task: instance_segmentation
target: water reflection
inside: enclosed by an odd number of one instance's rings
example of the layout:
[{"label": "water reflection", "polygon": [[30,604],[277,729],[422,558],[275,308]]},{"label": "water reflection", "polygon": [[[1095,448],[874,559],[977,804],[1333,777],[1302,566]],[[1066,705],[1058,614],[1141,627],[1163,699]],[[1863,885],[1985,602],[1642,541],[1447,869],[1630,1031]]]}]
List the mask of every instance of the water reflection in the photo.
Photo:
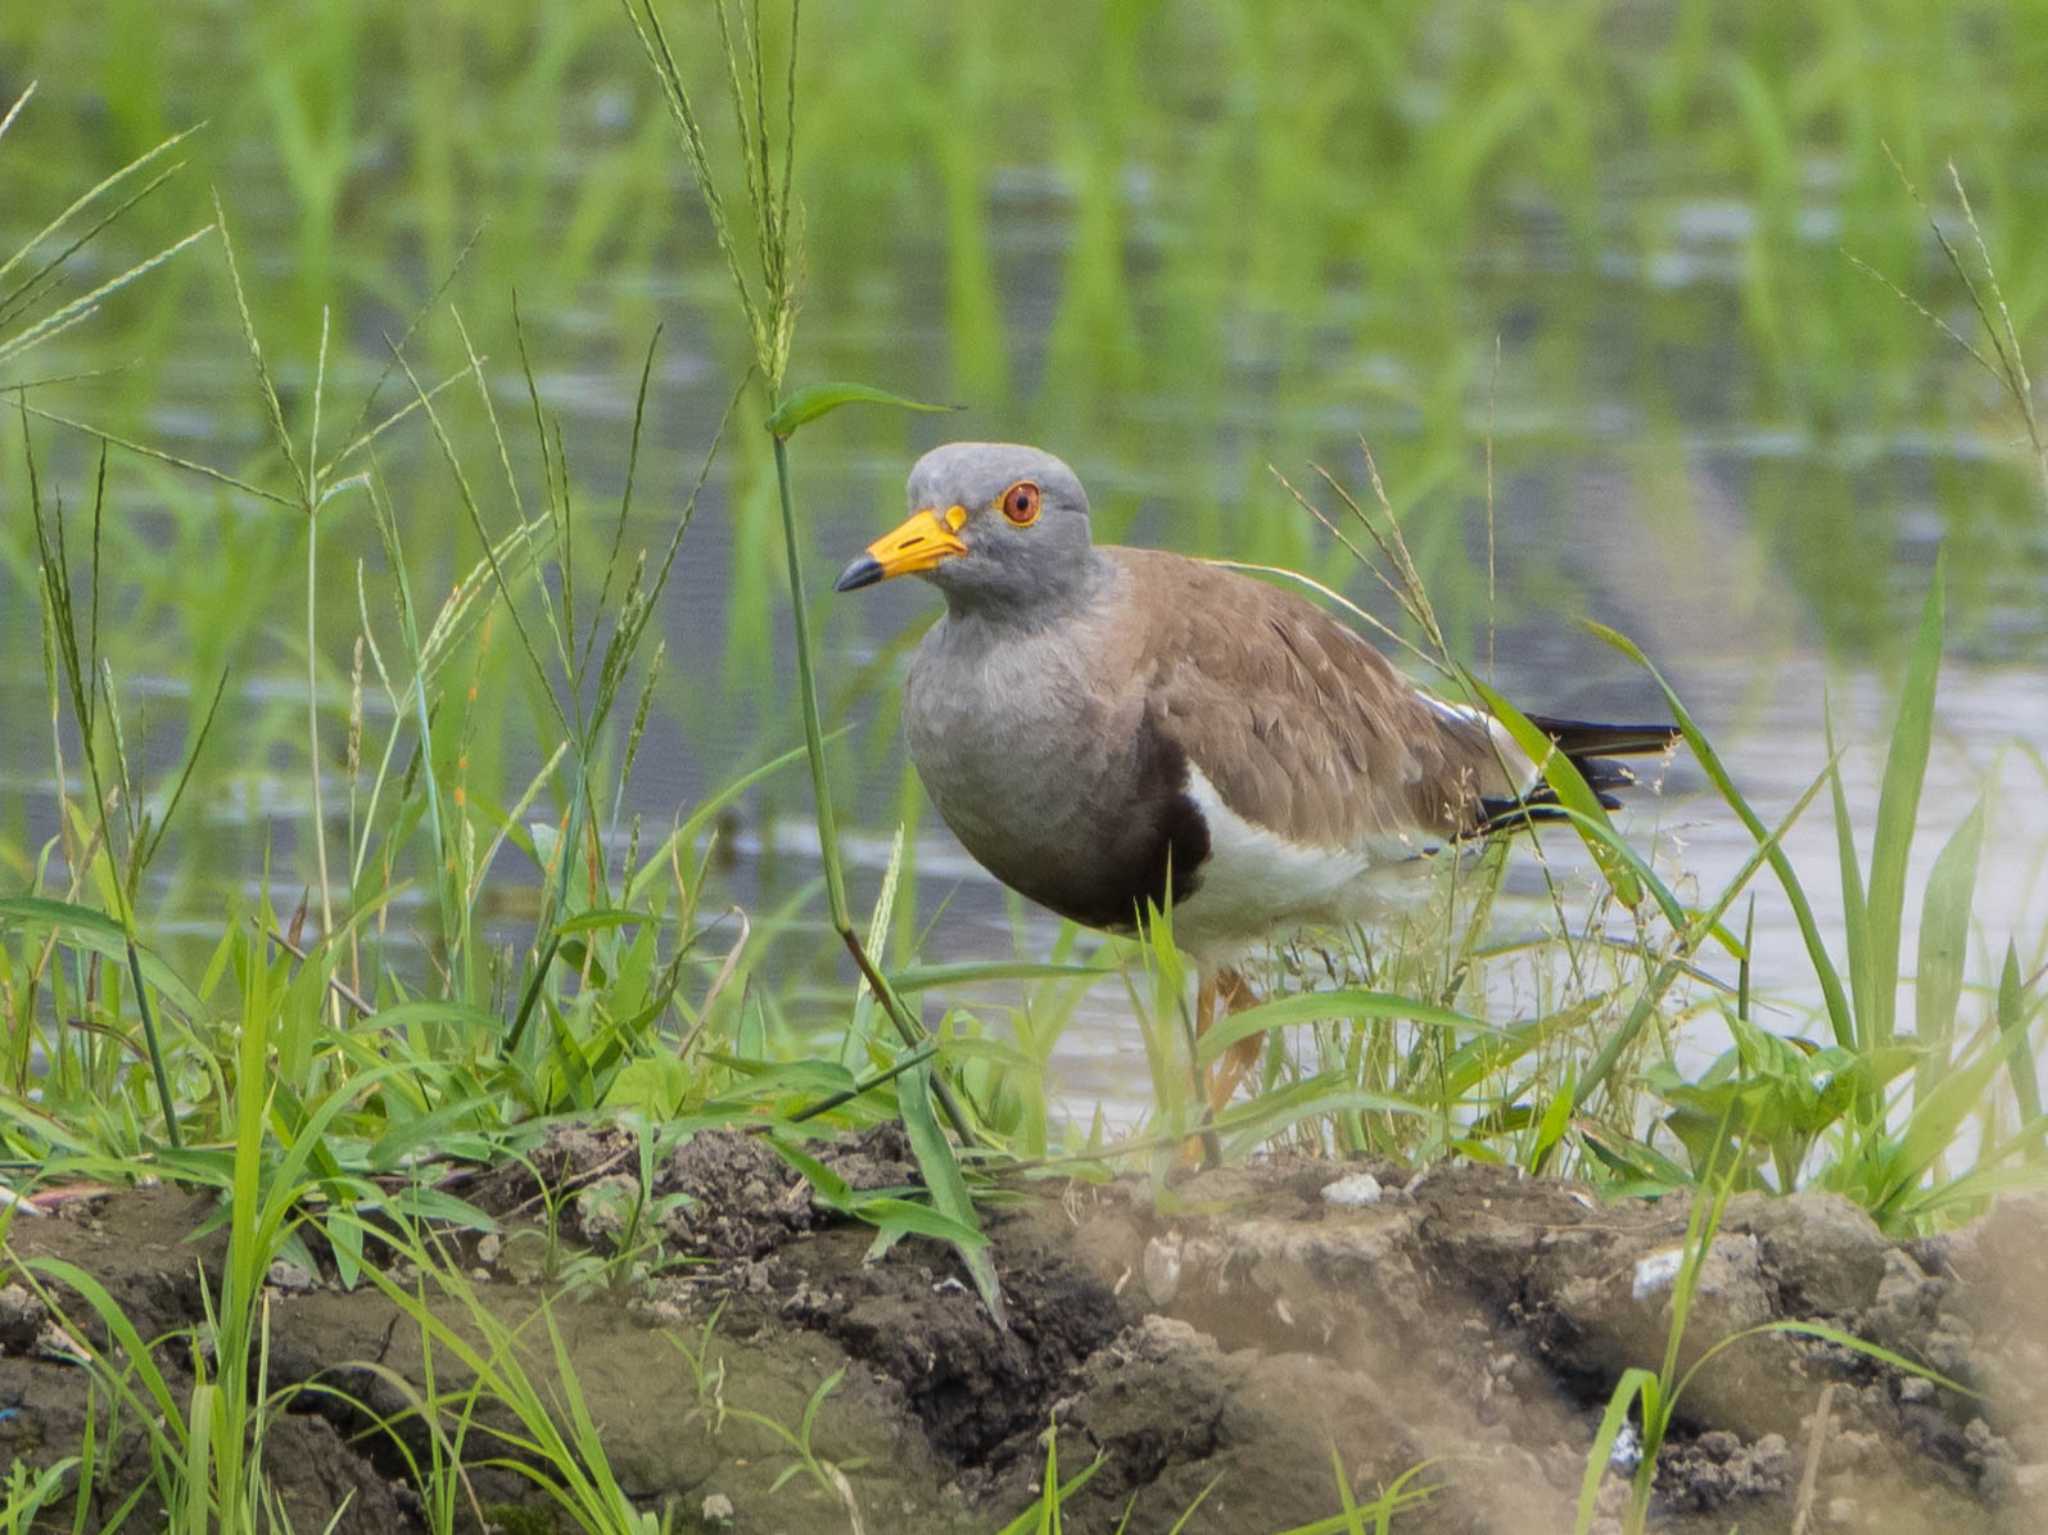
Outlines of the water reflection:
[{"label": "water reflection", "polygon": [[[808,179],[812,271],[799,366],[968,402],[943,424],[851,417],[802,441],[798,481],[821,573],[893,519],[907,464],[941,435],[1030,438],[1061,452],[1090,484],[1104,536],[1304,567],[1371,602],[1376,591],[1269,479],[1318,459],[1356,486],[1366,435],[1456,639],[1530,706],[1589,715],[1655,712],[1647,682],[1571,622],[1587,613],[1634,635],[1679,685],[1767,821],[1786,810],[1825,761],[1824,712],[1835,708],[1854,807],[1874,812],[1887,689],[1939,543],[1951,564],[1953,632],[1909,890],[1980,792],[1993,794],[1971,974],[1981,979],[2009,936],[2038,964],[2048,926],[2048,522],[1994,393],[1919,319],[1840,258],[1842,244],[1901,277],[1929,279],[1915,214],[1873,192],[1864,152],[1802,141],[1788,169],[1754,173],[1715,130],[1617,129],[1566,168],[1541,135],[1463,153],[1452,131],[1499,82],[1440,62],[1487,57],[1449,18],[1423,30],[1404,86],[1355,101],[1346,38],[1225,5],[1205,20],[1232,40],[1215,58],[1186,45],[1143,102],[1116,87],[1117,42],[1010,36],[928,6],[884,49],[826,18]],[[329,70],[347,71],[359,139],[323,206],[252,83],[217,79],[209,41],[169,29],[160,112],[217,119],[213,154],[290,415],[304,417],[320,301],[341,306],[332,393],[347,420],[480,213],[496,220],[453,289],[477,337],[517,474],[538,483],[508,292],[521,289],[527,351],[595,527],[620,495],[641,347],[664,321],[629,546],[658,545],[725,405],[736,353],[720,265],[630,55],[602,26],[526,16],[581,72],[531,97],[517,49],[433,59],[374,4],[355,23],[401,62],[363,69],[264,34],[312,100]],[[306,878],[299,526],[155,467],[118,465],[107,652],[152,767],[162,770],[222,661],[234,662],[234,738],[208,767],[159,928],[197,923],[264,864]],[[759,430],[743,420],[692,527],[662,621],[672,660],[625,813],[653,824],[797,737]],[[48,402],[201,461],[260,475],[265,432],[211,250],[38,366],[144,365]],[[843,704],[859,722],[844,776],[871,876],[901,803],[901,760],[886,683],[891,642],[934,602],[908,585],[819,610]],[[28,857],[52,829],[38,629],[20,516],[0,518],[0,841]],[[21,197],[0,204],[0,249],[28,215],[113,162],[99,42],[53,29],[37,38],[45,92],[10,144]],[[341,503],[321,533],[323,708],[339,736],[361,561],[373,624],[389,621],[381,549],[361,505]],[[446,587],[470,547],[433,439],[414,424],[378,447],[423,588]],[[1663,794],[1630,812],[1633,834],[1715,891],[1750,845],[1681,760]],[[1005,906],[928,818],[916,835],[924,911],[946,904],[941,957],[982,957],[1014,942]],[[750,800],[730,893],[769,902],[805,877],[800,785]],[[1024,50],[1086,136],[1017,138],[946,96],[991,79],[1004,47]],[[1071,1092],[1128,1102],[1144,1077],[1116,987],[1103,987],[1057,1065]],[[1758,884],[1759,982],[1806,1003],[1808,968],[1781,896]],[[1839,955],[1833,831],[1822,807],[1787,840]],[[423,169],[457,101],[497,126],[455,156],[478,190],[436,202]],[[518,783],[540,758],[517,687],[496,679],[503,738],[482,742],[478,769]],[[38,426],[51,478],[76,504],[91,470],[86,443]],[[2021,249],[2048,196],[2020,185],[1994,213]],[[483,412],[451,393],[450,432],[493,463]],[[416,347],[425,376],[462,362],[445,322]],[[10,437],[0,494],[18,506],[23,485]],[[1969,129],[1996,155],[1997,101]]]}]

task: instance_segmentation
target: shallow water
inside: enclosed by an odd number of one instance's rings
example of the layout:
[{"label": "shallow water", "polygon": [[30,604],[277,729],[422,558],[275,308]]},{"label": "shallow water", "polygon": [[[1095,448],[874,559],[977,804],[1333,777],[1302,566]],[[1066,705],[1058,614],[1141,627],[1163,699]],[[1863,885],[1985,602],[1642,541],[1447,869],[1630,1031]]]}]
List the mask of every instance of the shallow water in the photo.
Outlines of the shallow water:
[{"label": "shallow water", "polygon": [[[1759,185],[1713,134],[1603,140],[1558,192],[1539,143],[1507,147],[1444,217],[1422,213],[1426,177],[1408,164],[1321,160],[1291,189],[1233,159],[1258,137],[1218,104],[1251,66],[1189,57],[1121,139],[923,135],[924,99],[869,101],[817,63],[829,122],[803,186],[812,248],[798,375],[859,377],[971,407],[944,420],[847,415],[802,436],[795,455],[833,694],[864,727],[840,759],[868,890],[905,799],[888,697],[854,680],[934,599],[910,584],[834,600],[823,589],[843,559],[894,518],[915,452],[953,435],[1036,439],[1075,463],[1113,537],[1308,567],[1378,608],[1377,592],[1268,478],[1268,462],[1306,486],[1312,459],[1359,487],[1358,434],[1369,438],[1432,585],[1463,647],[1528,707],[1591,717],[1655,715],[1655,689],[1573,621],[1591,615],[1632,635],[1678,685],[1767,822],[1785,811],[1824,763],[1831,704],[1857,814],[1874,816],[1889,694],[1938,543],[1950,557],[1952,637],[1909,892],[1980,793],[1992,793],[1970,976],[1985,982],[2011,937],[2029,971],[2048,958],[2048,519],[1995,395],[1932,329],[1847,266],[1837,247],[1868,250],[1966,323],[1903,195],[1889,207],[1819,138],[1793,143],[1791,183]],[[322,299],[340,302],[331,397],[354,404],[476,216],[498,220],[456,286],[523,471],[533,466],[507,294],[518,286],[541,391],[560,422],[581,499],[608,526],[647,332],[664,320],[630,545],[658,544],[729,392],[736,344],[718,260],[630,56],[592,12],[532,134],[493,139],[466,166],[476,187],[430,199],[427,46],[369,5],[350,54],[265,31],[247,47],[296,81],[302,106],[346,81],[354,135],[326,205],[308,168],[280,151],[282,111],[259,79],[216,84],[204,36],[169,24],[155,104],[164,122],[216,118],[198,153],[221,186],[289,412],[303,413]],[[161,770],[222,657],[213,613],[230,639],[237,739],[187,834],[206,832],[160,891],[160,930],[195,929],[263,865],[309,877],[303,749],[302,545],[278,512],[128,466],[111,493],[122,552],[106,643],[130,714],[159,724],[145,755]],[[746,437],[713,474],[664,608],[670,667],[624,814],[655,823],[796,737],[777,553],[758,437]],[[207,462],[259,474],[264,433],[213,250],[62,348],[37,354],[37,375],[137,360],[132,374],[37,394],[47,403]],[[133,148],[103,40],[52,24],[23,31],[0,86],[40,73],[44,90],[0,157],[0,248]],[[51,827],[50,762],[24,515],[0,517],[0,840],[29,858]],[[1045,950],[1049,924],[1013,932],[1005,904],[926,813],[914,839],[933,958]],[[1710,895],[1749,853],[1749,841],[1683,756],[1625,824]],[[1068,1092],[1128,1109],[1146,1098],[1142,1053],[1115,985],[1100,987],[1055,1063]],[[380,450],[417,564],[451,572],[462,519],[428,434],[406,428]],[[741,818],[732,895],[765,903],[811,867],[800,777],[787,777]],[[324,695],[339,735],[355,621],[353,559],[380,560],[359,504],[322,533]],[[1816,989],[1781,895],[1759,883],[1757,983],[1801,1030]],[[445,101],[525,125],[515,48],[450,62]],[[1786,839],[1838,957],[1841,899],[1825,803]],[[1991,164],[1993,230],[2023,231],[2048,213],[2048,188]],[[50,477],[75,509],[90,483],[80,440],[38,427]],[[1462,77],[1416,85],[1403,130],[1425,144]],[[486,751],[512,782],[535,760],[523,720]],[[990,40],[950,37],[935,7],[905,33],[971,51]],[[1448,245],[1438,260],[1403,256],[1401,218]],[[420,343],[438,375],[460,361],[443,324]],[[211,216],[188,194],[161,221],[173,233]],[[1353,227],[1326,213],[1407,196]],[[451,401],[453,429],[479,443],[480,415]],[[18,504],[22,483],[11,438],[0,493]],[[1486,600],[1489,484],[1496,596]]]}]

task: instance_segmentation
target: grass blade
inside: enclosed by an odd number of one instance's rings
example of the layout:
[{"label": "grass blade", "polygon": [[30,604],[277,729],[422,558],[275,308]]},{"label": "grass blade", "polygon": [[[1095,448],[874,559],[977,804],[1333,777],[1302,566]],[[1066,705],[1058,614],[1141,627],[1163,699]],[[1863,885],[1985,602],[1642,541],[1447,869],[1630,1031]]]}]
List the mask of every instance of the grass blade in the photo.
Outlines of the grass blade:
[{"label": "grass blade", "polygon": [[[1776,867],[1783,861],[1782,840],[1824,784],[1832,764],[1805,789],[1774,831],[1760,836],[1758,845],[1723,890],[1714,905],[1699,916],[1685,936],[1679,957],[1667,960],[1641,994],[1621,1026],[1610,1034],[1577,1088],[1574,1109],[1582,1108],[1595,1090],[1604,1084],[1645,1024],[1668,987],[1691,968],[1682,958],[1704,940],[1765,861]],[[1789,876],[1789,861],[1783,864]]]},{"label": "grass blade", "polygon": [[207,465],[179,457],[160,449],[124,438],[91,425],[36,406],[23,404],[22,408],[29,413],[56,424],[94,437],[104,443],[138,455],[155,459],[177,469],[212,479],[258,499],[288,507],[297,507],[298,503],[291,498],[263,488]]},{"label": "grass blade", "polygon": [[51,312],[17,335],[0,342],[0,363],[25,352],[38,343],[45,341],[96,309],[99,303],[170,260],[214,230],[207,224],[104,282],[89,292]]},{"label": "grass blade", "polygon": [[1646,1369],[1635,1367],[1625,1371],[1612,1391],[1587,1458],[1578,1501],[1574,1535],[1587,1535],[1592,1526],[1600,1486],[1610,1464],[1615,1443],[1627,1423],[1630,1410],[1645,1388],[1656,1386],[1656,1377]]},{"label": "grass blade", "polygon": [[[2015,943],[2009,939],[2002,968],[1996,1003],[1996,1017],[1999,1029],[2008,1046],[2007,1063],[2023,1123],[2038,1124],[2044,1114],[2024,1001],[2024,991]],[[2048,1134],[2036,1131],[2036,1144],[2048,1149]]]},{"label": "grass blade", "polygon": [[1809,900],[1788,857],[1767,832],[1763,820],[1740,793],[1708,737],[1686,709],[1673,688],[1634,642],[1613,628],[1589,620],[1584,623],[1587,630],[1640,665],[1659,686],[1689,747],[1717,792],[1757,842],[1768,849],[1768,861],[1792,907],[1805,946],[1819,982],[1837,1044],[1854,1047],[1854,1019],[1840,976],[1829,954]]},{"label": "grass blade", "polygon": [[1824,715],[1824,733],[1831,764],[1828,775],[1832,815],[1837,841],[1837,861],[1843,901],[1843,923],[1850,979],[1855,1048],[1866,1048],[1871,1009],[1870,995],[1872,987],[1867,888],[1854,838],[1854,824],[1839,769],[1839,758],[1831,715]]},{"label": "grass blade", "polygon": [[1607,812],[1574,763],[1498,691],[1469,673],[1465,680],[1475,696],[1483,700],[1488,711],[1506,727],[1524,753],[1539,766],[1545,781],[1563,806],[1574,813],[1574,824],[1589,852],[1621,904],[1633,912],[1643,898],[1642,885],[1626,860],[1618,856],[1609,839],[1593,833],[1592,826],[1612,830]]},{"label": "grass blade", "polygon": [[940,413],[962,410],[963,406],[925,402],[894,394],[869,385],[851,382],[829,382],[798,389],[781,402],[768,419],[766,426],[777,438],[786,440],[802,426],[846,405],[858,403],[880,405],[913,412]]},{"label": "grass blade", "polygon": [[1931,740],[1933,710],[1944,629],[1944,556],[1937,556],[1908,668],[1890,744],[1879,802],[1868,889],[1868,963],[1870,967],[1869,1024],[1863,1031],[1866,1046],[1889,1046],[1894,1034],[1901,930],[1909,850],[1913,839]]},{"label": "grass blade", "polygon": [[[75,216],[120,182],[168,152],[197,131],[201,125],[196,124],[169,137],[130,161],[79,196],[56,217],[0,264],[0,280],[4,280],[20,262],[61,229]],[[0,136],[5,134],[36,89],[38,82],[32,82],[0,121]]]},{"label": "grass blade", "polygon": [[1915,1034],[1927,1055],[1916,1072],[1916,1098],[1923,1098],[1948,1065],[1962,985],[1965,954],[1984,823],[1984,805],[1981,799],[1944,846],[1929,876],[1923,897],[1915,987]]},{"label": "grass blade", "polygon": [[1194,1053],[1197,1065],[1206,1065],[1238,1041],[1282,1026],[1309,1021],[1384,1019],[1446,1028],[1458,1032],[1506,1037],[1508,1031],[1459,1012],[1388,992],[1349,988],[1331,991],[1298,993],[1249,1007],[1215,1023],[1201,1038]]},{"label": "grass blade", "polygon": [[[979,1234],[980,1220],[950,1144],[946,1139],[932,1107],[933,1065],[927,1060],[903,1075],[898,1094],[900,1111],[933,1203],[940,1213]],[[1007,1329],[1006,1308],[991,1254],[986,1246],[975,1247],[954,1243],[997,1327]]]}]

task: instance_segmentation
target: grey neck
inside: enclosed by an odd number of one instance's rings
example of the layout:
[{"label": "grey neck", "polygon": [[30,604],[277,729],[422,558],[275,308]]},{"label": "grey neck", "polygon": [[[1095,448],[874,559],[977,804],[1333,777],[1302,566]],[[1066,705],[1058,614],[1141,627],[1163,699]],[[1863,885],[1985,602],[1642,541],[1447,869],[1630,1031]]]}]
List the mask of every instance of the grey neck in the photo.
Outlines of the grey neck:
[{"label": "grey neck", "polygon": [[1034,566],[1026,580],[1009,579],[999,583],[945,583],[942,588],[950,618],[957,624],[984,625],[999,629],[1034,631],[1061,623],[1088,607],[1116,581],[1116,565],[1091,544],[1075,551],[1070,557]]}]

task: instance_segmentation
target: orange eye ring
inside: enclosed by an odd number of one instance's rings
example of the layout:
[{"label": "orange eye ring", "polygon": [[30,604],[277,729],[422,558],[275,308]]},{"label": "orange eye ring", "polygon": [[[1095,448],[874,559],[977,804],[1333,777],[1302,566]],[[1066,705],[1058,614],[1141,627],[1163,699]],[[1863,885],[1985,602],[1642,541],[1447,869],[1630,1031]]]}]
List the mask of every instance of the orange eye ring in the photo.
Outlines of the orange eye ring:
[{"label": "orange eye ring", "polygon": [[1009,522],[1018,527],[1028,527],[1038,519],[1041,506],[1041,490],[1035,482],[1024,480],[1015,483],[1004,492],[998,503],[1003,514]]}]

